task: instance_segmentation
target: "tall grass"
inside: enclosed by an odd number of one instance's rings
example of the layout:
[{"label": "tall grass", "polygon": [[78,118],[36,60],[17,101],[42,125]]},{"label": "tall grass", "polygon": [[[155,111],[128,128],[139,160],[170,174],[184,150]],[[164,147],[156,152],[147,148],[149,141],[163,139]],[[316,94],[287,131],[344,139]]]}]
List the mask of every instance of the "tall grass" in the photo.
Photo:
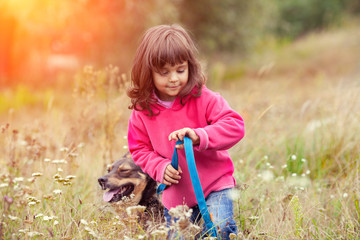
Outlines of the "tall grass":
[{"label": "tall grass", "polygon": [[[349,81],[347,86],[328,85],[327,89],[318,89],[318,95],[313,96],[318,99],[310,104],[305,103],[310,100],[305,98],[303,103],[307,105],[306,116],[301,116],[301,111],[280,111],[287,107],[296,108],[290,101],[280,101],[269,110],[256,124],[248,126],[248,132],[244,141],[233,154],[236,160],[238,182],[244,182],[249,186],[241,195],[238,206],[241,217],[241,224],[248,237],[272,237],[276,239],[337,239],[342,237],[346,239],[355,239],[359,237],[358,199],[359,193],[359,163],[360,157],[359,136],[360,126],[358,122],[360,109],[360,100],[358,95],[360,84]],[[322,97],[326,93],[330,98]],[[248,96],[243,96],[245,102]]]},{"label": "tall grass", "polygon": [[[349,40],[353,50],[360,47],[345,34],[325,33],[303,41],[279,54],[275,65],[264,74],[252,73],[250,69],[242,73],[242,78],[217,88],[234,108],[244,117],[247,129],[245,138],[230,151],[235,164],[238,187],[234,192],[235,216],[239,229],[238,239],[358,239],[360,230],[359,188],[360,133],[360,85],[358,72],[349,72],[350,66],[336,68],[326,64],[331,56],[350,64],[355,57],[346,47]],[[130,112],[127,108],[129,101],[125,94],[126,77],[113,67],[100,70],[86,68],[75,77],[73,92],[50,91],[47,98],[41,98],[41,104],[33,104],[25,100],[17,107],[9,105],[13,111],[3,110],[0,125],[0,210],[0,239],[162,239],[166,235],[165,226],[158,221],[150,221],[145,227],[136,221],[143,216],[139,208],[135,214],[125,205],[110,206],[102,201],[102,193],[96,179],[105,173],[106,166],[127,151],[126,139],[127,123]],[[318,44],[319,38],[327,47],[325,57],[321,59],[318,52],[309,50],[309,45]],[[291,51],[307,51],[307,56],[290,64]],[[199,229],[186,223],[180,230],[190,236]],[[15,94],[7,92],[6,99],[17,99]],[[342,52],[346,54],[336,55],[333,50]],[[29,97],[33,92],[24,90]],[[335,34],[338,40],[333,42]],[[329,38],[333,41],[323,41]]]}]

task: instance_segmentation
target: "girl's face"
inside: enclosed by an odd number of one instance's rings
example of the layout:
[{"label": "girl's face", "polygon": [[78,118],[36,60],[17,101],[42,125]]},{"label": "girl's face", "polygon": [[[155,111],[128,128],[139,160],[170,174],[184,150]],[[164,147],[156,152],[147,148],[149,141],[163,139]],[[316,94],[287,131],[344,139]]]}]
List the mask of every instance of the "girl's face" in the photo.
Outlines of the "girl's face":
[{"label": "girl's face", "polygon": [[159,72],[152,71],[153,81],[155,86],[155,90],[158,97],[163,101],[173,101],[181,91],[186,85],[188,81],[188,63],[186,60],[185,62],[172,66],[169,64],[165,64],[164,67],[160,68]]}]

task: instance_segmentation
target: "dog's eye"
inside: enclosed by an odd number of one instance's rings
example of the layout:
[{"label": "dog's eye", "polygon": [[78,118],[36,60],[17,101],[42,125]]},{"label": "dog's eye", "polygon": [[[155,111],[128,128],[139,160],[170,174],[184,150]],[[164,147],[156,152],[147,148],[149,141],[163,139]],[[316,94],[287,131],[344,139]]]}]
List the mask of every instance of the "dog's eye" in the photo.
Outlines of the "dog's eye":
[{"label": "dog's eye", "polygon": [[121,173],[125,173],[123,174],[127,173],[130,173],[131,171],[131,169],[121,168],[120,168],[117,170]]},{"label": "dog's eye", "polygon": [[107,172],[109,173],[112,169],[112,165],[108,165],[107,168]]}]

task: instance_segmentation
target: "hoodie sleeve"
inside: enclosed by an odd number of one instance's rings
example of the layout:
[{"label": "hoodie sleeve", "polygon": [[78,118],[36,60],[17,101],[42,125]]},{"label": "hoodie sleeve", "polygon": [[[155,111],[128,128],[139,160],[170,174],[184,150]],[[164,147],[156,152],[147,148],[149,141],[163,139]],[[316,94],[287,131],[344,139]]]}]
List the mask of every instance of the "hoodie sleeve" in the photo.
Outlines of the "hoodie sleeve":
[{"label": "hoodie sleeve", "polygon": [[208,125],[202,128],[193,129],[200,138],[200,143],[198,147],[198,151],[211,150],[226,150],[230,148],[238,142],[243,138],[245,133],[244,122],[241,116],[233,110],[230,107],[226,101],[221,95],[216,93],[213,93],[208,96],[209,100],[206,106],[205,114]]},{"label": "hoodie sleeve", "polygon": [[171,163],[171,160],[164,158],[154,151],[145,126],[141,118],[138,113],[134,110],[129,120],[128,133],[128,142],[129,150],[135,163],[146,173],[152,178],[158,182],[162,182],[166,166]]}]

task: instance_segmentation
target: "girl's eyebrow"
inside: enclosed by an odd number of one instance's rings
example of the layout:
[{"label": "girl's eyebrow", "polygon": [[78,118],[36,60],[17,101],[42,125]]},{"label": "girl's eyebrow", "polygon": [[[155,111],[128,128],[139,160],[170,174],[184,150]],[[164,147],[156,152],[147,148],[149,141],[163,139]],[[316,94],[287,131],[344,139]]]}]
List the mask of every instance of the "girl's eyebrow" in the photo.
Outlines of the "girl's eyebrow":
[{"label": "girl's eyebrow", "polygon": [[188,65],[187,62],[185,63],[183,63],[177,66],[178,67],[184,67]]},{"label": "girl's eyebrow", "polygon": [[185,67],[189,64],[186,62],[173,66],[177,68]]},{"label": "girl's eyebrow", "polygon": [[173,66],[164,65],[164,66],[159,69],[162,70],[167,70],[169,68],[174,68],[172,67],[178,68],[185,67],[189,64],[186,62]]}]

